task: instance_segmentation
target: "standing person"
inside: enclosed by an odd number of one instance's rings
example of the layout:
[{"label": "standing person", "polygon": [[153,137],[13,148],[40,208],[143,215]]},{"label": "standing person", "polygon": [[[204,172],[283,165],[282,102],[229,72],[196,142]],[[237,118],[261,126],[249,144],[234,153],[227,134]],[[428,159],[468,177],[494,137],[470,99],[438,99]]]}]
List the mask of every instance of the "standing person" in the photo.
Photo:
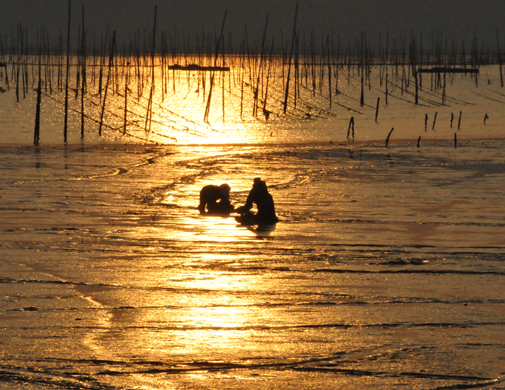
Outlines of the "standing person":
[{"label": "standing person", "polygon": [[[235,210],[242,215],[236,220],[244,224],[272,224],[278,222],[278,219],[275,212],[275,208],[273,199],[267,188],[266,183],[259,178],[254,179],[253,187],[250,191],[245,205],[238,208]],[[256,204],[258,210],[257,214],[254,214],[250,211],[253,205],[253,203]]]},{"label": "standing person", "polygon": [[222,214],[228,214],[234,211],[234,206],[231,205],[230,198],[230,186],[227,184],[221,184],[220,186],[212,185],[204,186],[200,192],[200,202],[198,208],[200,214],[204,214],[206,209],[209,213]]}]

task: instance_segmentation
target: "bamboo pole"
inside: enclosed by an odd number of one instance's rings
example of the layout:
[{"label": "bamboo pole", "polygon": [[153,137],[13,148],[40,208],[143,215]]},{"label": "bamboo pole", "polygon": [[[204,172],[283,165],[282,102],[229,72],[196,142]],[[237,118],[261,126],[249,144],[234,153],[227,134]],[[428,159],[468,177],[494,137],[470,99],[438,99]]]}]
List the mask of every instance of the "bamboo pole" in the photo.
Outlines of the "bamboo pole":
[{"label": "bamboo pole", "polygon": [[68,100],[69,84],[70,62],[70,39],[71,17],[71,0],[69,0],[68,5],[68,12],[67,35],[67,41],[66,64],[66,72],[65,93],[64,116],[64,144],[67,144],[68,122]]},{"label": "bamboo pole", "polygon": [[287,105],[289,94],[290,73],[291,71],[291,61],[292,59],[295,40],[296,34],[296,27],[298,8],[298,0],[296,3],[294,22],[293,33],[292,37],[291,48],[288,65],[288,71],[286,83],[285,96],[283,108],[283,113],[286,114],[287,109]]},{"label": "bamboo pole", "polygon": [[86,82],[87,84],[86,75],[86,64],[87,60],[86,45],[85,17],[84,2],[82,5],[82,35],[81,40],[82,38],[81,47],[81,71],[82,75],[81,79],[81,139],[85,138],[84,137],[85,131],[85,115],[84,102],[84,98],[86,91]]},{"label": "bamboo pole", "polygon": [[379,106],[380,102],[380,97],[378,97],[377,100],[376,110],[375,117],[375,123],[379,122],[378,121]]},{"label": "bamboo pole", "polygon": [[114,30],[113,33],[110,51],[108,71],[105,87],[102,105],[102,107],[99,125],[99,136],[103,135],[102,134],[103,121],[104,117],[107,96],[109,83],[111,77],[111,73],[114,59],[114,49],[116,42],[116,33]]},{"label": "bamboo pole", "polygon": [[[214,71],[211,72],[210,80],[209,93],[208,97],[205,111],[204,116],[204,122],[208,123],[209,119],[211,99],[212,97],[212,92],[214,80]],[[220,46],[223,34],[226,18],[227,14],[227,10],[225,12],[221,28],[219,39],[217,40],[216,49],[215,53],[214,66],[217,66],[217,61],[218,59]]]},{"label": "bamboo pole", "polygon": [[152,119],[152,103],[153,95],[155,87],[155,53],[156,33],[157,11],[157,5],[155,5],[154,19],[152,49],[151,60],[151,72],[152,76],[148,104],[146,115],[145,128],[146,133],[151,131]]},{"label": "bamboo pole", "polygon": [[388,147],[389,140],[392,133],[394,129],[395,128],[392,128],[389,133],[386,139],[385,146],[386,147]]},{"label": "bamboo pole", "polygon": [[38,66],[39,74],[37,91],[36,114],[35,120],[34,139],[34,145],[39,145],[40,137],[40,117],[41,99],[42,89],[41,91],[42,86],[41,84],[42,80],[41,69],[41,55],[39,51],[39,62]]}]

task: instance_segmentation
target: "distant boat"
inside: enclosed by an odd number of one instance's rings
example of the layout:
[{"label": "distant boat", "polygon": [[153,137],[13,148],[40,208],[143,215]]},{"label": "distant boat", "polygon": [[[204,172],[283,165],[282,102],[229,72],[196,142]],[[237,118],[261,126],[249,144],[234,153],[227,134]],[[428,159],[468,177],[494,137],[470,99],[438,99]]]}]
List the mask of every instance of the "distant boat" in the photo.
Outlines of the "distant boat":
[{"label": "distant boat", "polygon": [[230,67],[210,66],[202,66],[195,64],[191,64],[186,66],[178,65],[180,64],[176,64],[168,66],[168,68],[174,70],[195,71],[230,71]]},{"label": "distant boat", "polygon": [[479,69],[475,68],[460,68],[438,67],[434,67],[432,68],[419,68],[418,71],[420,73],[479,73]]}]

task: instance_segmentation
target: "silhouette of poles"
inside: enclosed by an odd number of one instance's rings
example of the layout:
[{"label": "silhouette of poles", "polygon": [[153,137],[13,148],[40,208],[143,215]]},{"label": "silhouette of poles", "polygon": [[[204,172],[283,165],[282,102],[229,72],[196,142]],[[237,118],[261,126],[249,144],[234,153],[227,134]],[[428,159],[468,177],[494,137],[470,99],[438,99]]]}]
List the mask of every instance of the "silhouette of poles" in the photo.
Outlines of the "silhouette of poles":
[{"label": "silhouette of poles", "polygon": [[376,108],[375,119],[375,123],[379,122],[378,121],[379,106],[380,104],[380,97],[378,97],[377,100]]},{"label": "silhouette of poles", "polygon": [[34,145],[39,145],[40,137],[40,116],[41,100],[41,96],[42,92],[41,87],[42,87],[41,82],[42,75],[41,74],[41,55],[39,51],[38,66],[38,72],[39,72],[37,92],[36,113],[35,121],[34,136]]},{"label": "silhouette of poles", "polygon": [[[211,100],[212,96],[212,92],[214,81],[214,77],[215,75],[213,70],[211,73],[210,80],[209,93],[208,97],[205,111],[204,116],[204,122],[208,123],[208,119],[209,117]],[[217,62],[219,54],[220,46],[223,34],[227,13],[227,11],[225,11],[225,12],[222,24],[221,29],[220,35],[217,42],[216,47],[214,63],[214,66],[217,66]]]},{"label": "silhouette of poles", "polygon": [[388,134],[387,139],[386,137],[385,147],[388,147],[389,140],[392,133],[394,129],[393,127]]},{"label": "silhouette of poles", "polygon": [[66,73],[65,92],[64,115],[64,143],[67,144],[67,139],[68,117],[68,99],[69,83],[70,61],[70,39],[71,17],[71,0],[69,0],[68,5],[68,12],[67,35],[67,41],[66,64]]},{"label": "silhouette of poles", "polygon": [[114,30],[113,34],[110,52],[108,71],[103,99],[100,119],[99,126],[99,136],[101,136],[102,132],[103,122],[105,110],[107,95],[109,87],[109,82],[111,77],[111,73],[113,65],[114,59],[114,49],[116,42],[116,33]]},{"label": "silhouette of poles", "polygon": [[[152,59],[151,63],[152,67],[152,71],[151,73],[152,77],[149,97],[147,110],[146,114],[145,131],[146,133],[151,131],[152,117],[152,101],[155,85],[155,58],[156,28],[157,10],[157,6],[155,6],[154,21],[153,33],[152,52]],[[149,124],[149,129],[148,127]]]},{"label": "silhouette of poles", "polygon": [[298,5],[298,1],[296,4],[294,22],[293,32],[291,44],[291,48],[289,57],[288,66],[288,71],[286,83],[285,96],[283,108],[283,113],[286,114],[287,109],[287,105],[289,93],[290,76],[291,68],[291,64],[293,53],[296,36],[296,25],[297,21]]},{"label": "silhouette of poles", "polygon": [[81,49],[81,76],[82,74],[81,81],[81,139],[83,139],[85,131],[84,121],[85,117],[84,102],[84,97],[86,90],[86,82],[87,84],[86,75],[86,63],[87,59],[86,46],[86,39],[84,11],[84,2],[82,5],[82,26]]},{"label": "silhouette of poles", "polygon": [[125,77],[124,98],[124,121],[123,134],[126,134],[127,126],[127,117],[128,97],[128,88],[130,71],[129,66],[129,61],[126,66],[127,66]]},{"label": "silhouette of poles", "polygon": [[258,103],[259,95],[259,90],[260,78],[262,75],[263,66],[264,58],[264,54],[266,35],[267,34],[268,20],[269,17],[267,13],[265,24],[262,41],[261,52],[260,56],[259,69],[257,75],[256,85],[254,89],[254,99],[253,112],[253,116],[257,116]]},{"label": "silhouette of poles", "polygon": [[351,134],[351,130],[352,132],[352,137],[354,140],[354,117],[351,117],[349,123],[347,135],[347,138],[349,138]]},{"label": "silhouette of poles", "polygon": [[498,29],[496,29],[497,45],[497,53],[499,65],[500,75],[501,87],[505,86],[504,85],[504,81],[502,69],[502,62],[500,48],[499,40],[499,36]]},{"label": "silhouette of poles", "polygon": [[265,117],[265,120],[268,121],[270,114],[270,110],[269,112],[266,108],[268,96],[268,92],[270,75],[272,63],[272,59],[274,42],[272,39],[272,45],[270,55],[268,68],[267,73],[267,77],[265,91],[263,106],[263,113]]}]

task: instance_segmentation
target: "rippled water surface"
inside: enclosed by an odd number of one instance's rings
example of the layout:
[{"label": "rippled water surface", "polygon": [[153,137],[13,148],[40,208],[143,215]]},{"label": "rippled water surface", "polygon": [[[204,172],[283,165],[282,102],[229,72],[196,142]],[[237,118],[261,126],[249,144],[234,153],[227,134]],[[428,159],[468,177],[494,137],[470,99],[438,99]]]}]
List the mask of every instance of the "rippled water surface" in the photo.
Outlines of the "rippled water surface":
[{"label": "rippled water surface", "polygon": [[[505,145],[503,141],[465,141],[454,148],[452,142],[440,141],[417,148],[415,142],[399,142],[385,149],[383,143],[329,143],[185,146],[102,145],[60,146],[4,146],[0,148],[0,270],[0,387],[121,389],[126,388],[278,388],[398,388],[415,389],[504,387],[505,361],[505,242]],[[197,209],[199,191],[205,184],[229,183],[233,204],[243,204],[255,176],[263,177],[274,197],[280,223],[257,231],[237,225],[233,217],[199,216]]]}]

